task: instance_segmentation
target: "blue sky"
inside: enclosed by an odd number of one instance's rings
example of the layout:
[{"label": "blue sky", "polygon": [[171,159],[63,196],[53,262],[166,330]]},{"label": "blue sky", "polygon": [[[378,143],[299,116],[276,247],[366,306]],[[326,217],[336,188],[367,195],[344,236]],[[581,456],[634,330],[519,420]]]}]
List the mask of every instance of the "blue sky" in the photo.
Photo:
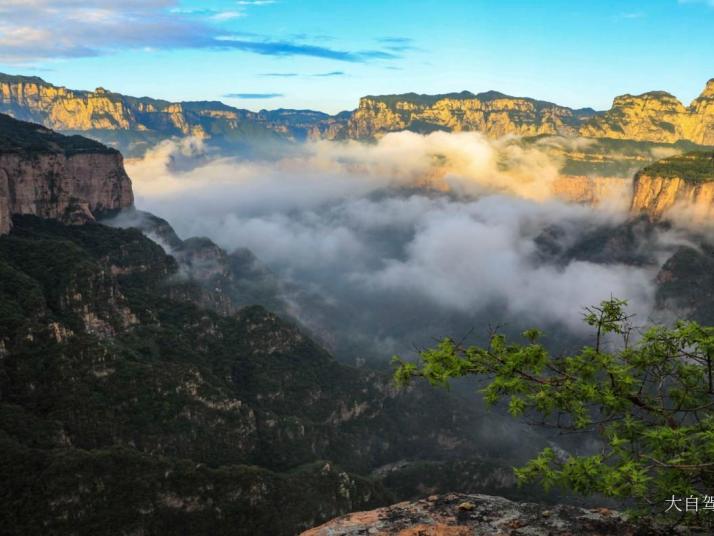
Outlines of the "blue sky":
[{"label": "blue sky", "polygon": [[466,90],[477,92],[493,89],[514,95],[540,98],[575,107],[608,108],[614,95],[659,89],[671,92],[688,104],[714,75],[714,0],[585,1],[373,0],[220,0],[199,2],[191,0],[0,0],[0,72],[38,75],[56,84],[84,90],[100,86],[129,95],[158,97],[173,100],[220,100],[243,108],[310,108],[332,112],[354,108],[362,95],[406,92],[437,93]]}]

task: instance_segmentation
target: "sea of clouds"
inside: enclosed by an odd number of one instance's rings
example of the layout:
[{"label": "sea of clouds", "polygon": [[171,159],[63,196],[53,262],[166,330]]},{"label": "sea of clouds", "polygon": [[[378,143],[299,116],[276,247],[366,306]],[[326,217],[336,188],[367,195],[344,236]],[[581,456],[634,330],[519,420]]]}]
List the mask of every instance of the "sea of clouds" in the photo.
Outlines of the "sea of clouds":
[{"label": "sea of clouds", "polygon": [[[489,140],[477,133],[435,133],[427,135],[404,132],[388,134],[375,143],[317,141],[308,143],[260,161],[215,155],[198,139],[165,141],[138,160],[126,164],[134,185],[138,207],[167,219],[182,238],[206,235],[225,249],[248,248],[281,278],[321,296],[336,312],[322,329],[349,332],[354,347],[368,340],[375,352],[400,352],[445,335],[456,336],[471,329],[485,333],[488,324],[557,326],[576,334],[583,333],[581,310],[613,295],[630,300],[632,310],[646,318],[653,308],[655,267],[573,260],[555,263],[545,262],[539,254],[539,237],[557,226],[564,247],[596,228],[624,223],[628,215],[621,195],[596,208],[560,202],[552,189],[563,163],[541,144],[524,145],[513,139]],[[306,309],[302,321],[309,326],[318,322]]]}]

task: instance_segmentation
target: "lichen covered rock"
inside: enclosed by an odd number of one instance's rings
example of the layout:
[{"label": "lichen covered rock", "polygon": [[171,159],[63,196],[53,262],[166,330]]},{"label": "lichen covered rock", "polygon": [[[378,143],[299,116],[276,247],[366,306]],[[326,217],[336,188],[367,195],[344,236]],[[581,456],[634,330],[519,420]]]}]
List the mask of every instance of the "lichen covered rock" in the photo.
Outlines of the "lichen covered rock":
[{"label": "lichen covered rock", "polygon": [[635,536],[674,534],[670,529],[661,529],[652,525],[632,522],[619,512],[604,508],[588,509],[565,505],[547,506],[535,503],[514,502],[501,497],[478,495],[449,494],[411,502],[404,502],[370,511],[349,514],[302,533],[302,536],[355,536],[368,534],[374,536],[474,536],[478,535],[501,536],[573,536]]}]

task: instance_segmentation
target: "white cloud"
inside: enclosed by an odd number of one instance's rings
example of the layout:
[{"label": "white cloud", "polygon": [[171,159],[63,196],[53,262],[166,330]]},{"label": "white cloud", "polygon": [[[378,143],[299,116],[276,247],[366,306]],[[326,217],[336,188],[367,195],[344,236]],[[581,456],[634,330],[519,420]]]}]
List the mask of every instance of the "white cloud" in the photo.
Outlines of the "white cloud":
[{"label": "white cloud", "polygon": [[[327,300],[353,312],[365,332],[376,332],[395,308],[425,322],[455,314],[463,318],[495,310],[531,321],[563,323],[574,329],[580,327],[580,310],[613,294],[631,299],[635,308],[645,315],[653,303],[652,269],[572,260],[564,265],[542,264],[536,255],[538,236],[555,224],[574,235],[625,217],[553,200],[550,188],[560,166],[536,145],[525,149],[515,140],[490,141],[477,134],[434,133],[427,136],[406,132],[387,135],[375,144],[320,142],[306,144],[300,151],[269,162],[224,158],[206,159],[198,167],[175,172],[176,161],[202,154],[200,142],[164,143],[140,161],[129,162],[127,168],[134,181],[139,206],[168,219],[183,236],[207,235],[227,249],[248,247],[277,272],[309,288],[318,288]],[[449,194],[403,189],[416,185],[451,189]]]},{"label": "white cloud", "polygon": [[232,10],[234,11],[225,11],[219,12],[210,16],[211,20],[222,21],[230,20],[246,16],[244,12],[238,11]]},{"label": "white cloud", "polygon": [[[103,0],[32,0],[26,1],[0,0],[0,61],[7,63],[21,63],[49,59],[95,56],[126,50],[196,48],[222,50],[235,50],[274,56],[311,56],[349,62],[363,62],[372,59],[393,59],[398,56],[393,52],[382,50],[352,51],[305,43],[305,39],[275,40],[269,36],[230,31],[225,23],[244,15],[249,6],[264,5],[266,1],[238,3],[236,9],[216,10],[182,8],[177,0],[129,0],[118,2]],[[40,33],[44,39],[35,39]]]}]

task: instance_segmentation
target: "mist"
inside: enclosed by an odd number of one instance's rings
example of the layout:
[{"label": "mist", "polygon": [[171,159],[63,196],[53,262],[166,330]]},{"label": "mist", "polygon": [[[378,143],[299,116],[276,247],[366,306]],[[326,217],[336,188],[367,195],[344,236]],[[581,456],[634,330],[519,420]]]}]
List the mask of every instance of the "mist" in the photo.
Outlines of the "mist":
[{"label": "mist", "polygon": [[597,208],[564,203],[553,192],[563,163],[543,144],[522,145],[516,137],[492,141],[476,133],[434,133],[427,135],[402,132],[387,135],[375,143],[318,141],[304,144],[271,160],[253,160],[218,156],[196,139],[163,142],[140,160],[127,161],[127,170],[133,181],[138,207],[167,219],[182,238],[206,235],[228,251],[246,247],[281,278],[311,297],[286,296],[299,320],[331,343],[333,351],[356,359],[385,357],[414,350],[442,336],[485,335],[491,325],[505,325],[513,332],[533,325],[550,329],[562,340],[587,334],[581,319],[582,308],[612,296],[629,299],[631,310],[646,319],[653,309],[657,266],[594,262],[577,258],[554,262],[541,255],[541,238],[557,227],[559,244],[566,248],[591,231],[624,222],[628,216],[621,194]]}]

